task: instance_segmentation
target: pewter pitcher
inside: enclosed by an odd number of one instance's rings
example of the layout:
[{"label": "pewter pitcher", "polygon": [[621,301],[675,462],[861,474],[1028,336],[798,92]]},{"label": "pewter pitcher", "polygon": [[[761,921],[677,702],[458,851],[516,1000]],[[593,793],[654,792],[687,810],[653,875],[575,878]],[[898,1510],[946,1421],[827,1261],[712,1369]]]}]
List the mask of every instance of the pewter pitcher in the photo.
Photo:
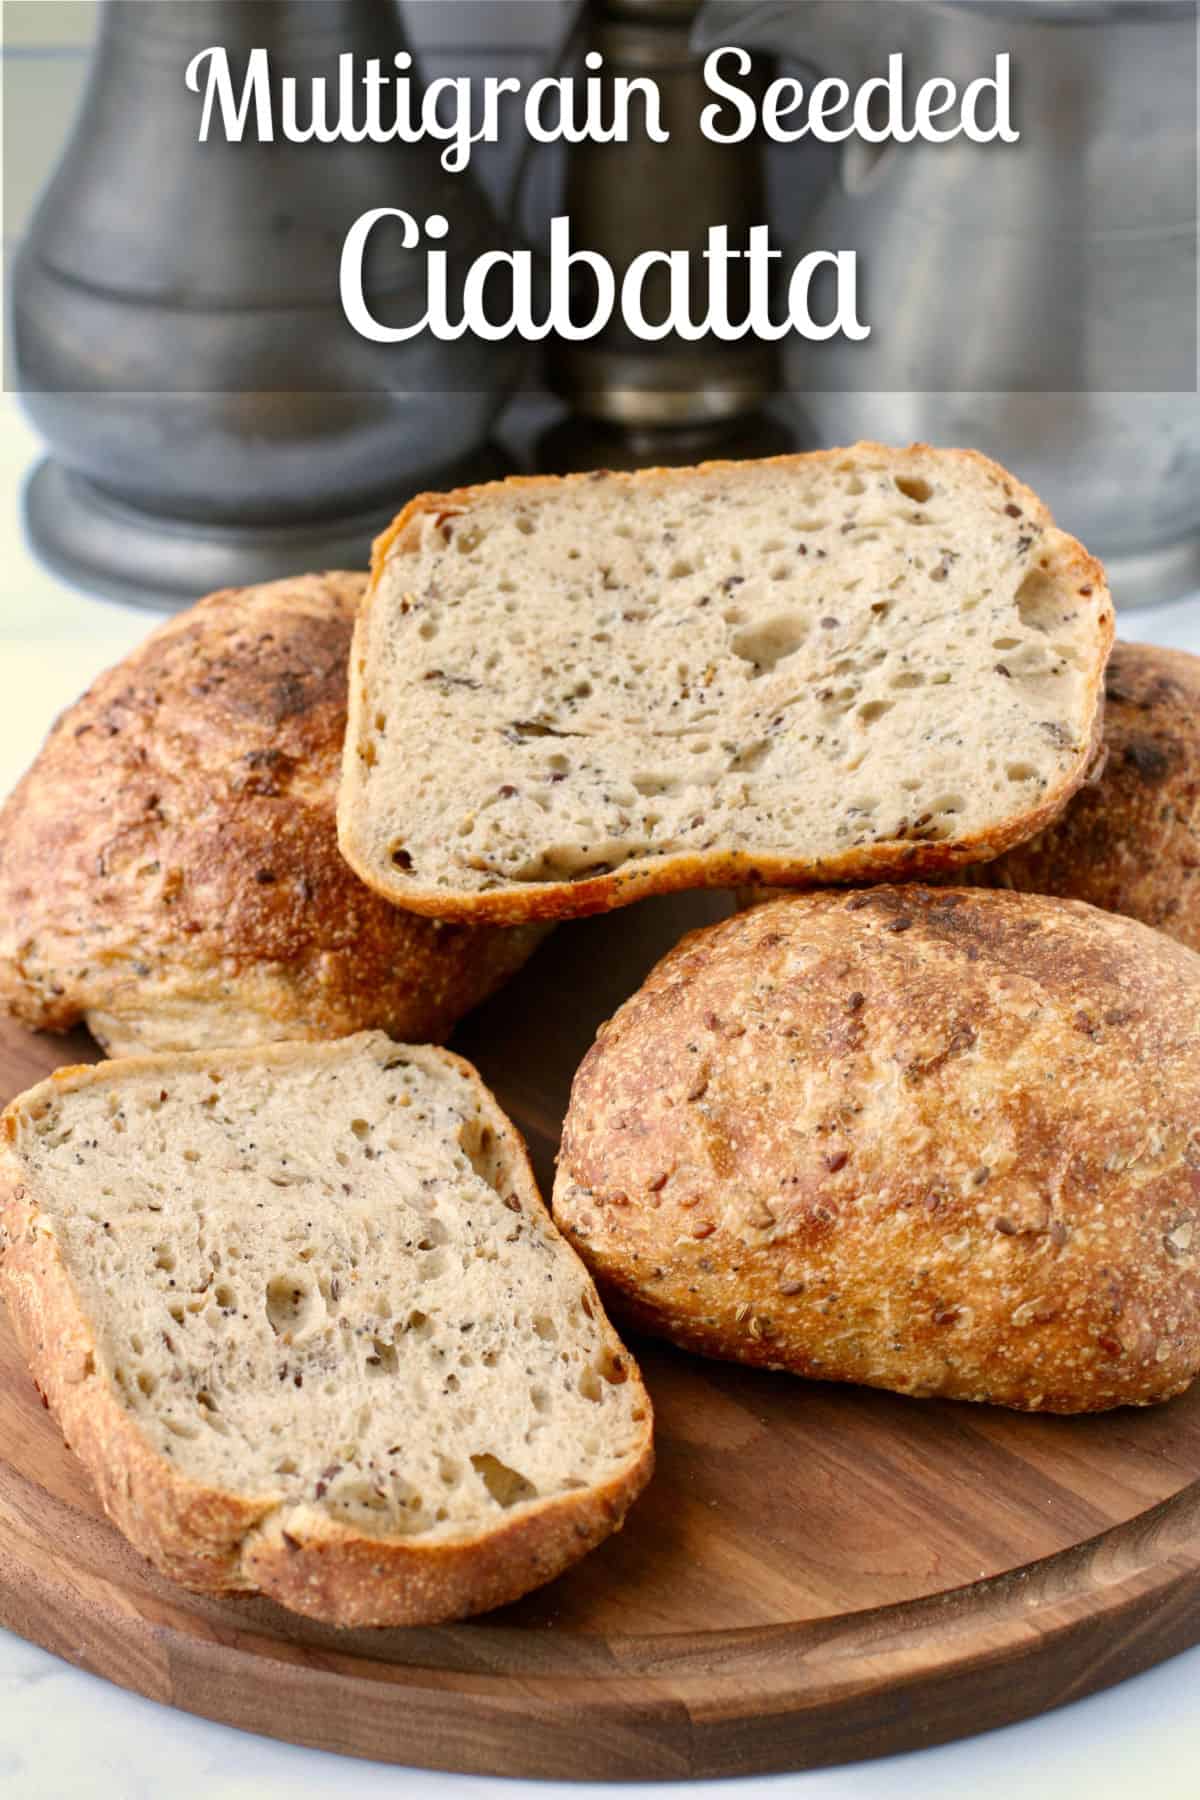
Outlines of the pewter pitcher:
[{"label": "pewter pitcher", "polygon": [[866,345],[798,346],[788,361],[787,384],[823,442],[866,436],[969,444],[995,455],[1044,494],[1062,521],[1101,553],[1124,564],[1125,584],[1114,569],[1117,600],[1158,599],[1200,581],[1200,400],[1196,394],[1197,218],[1197,6],[1189,0],[710,0],[699,25],[705,42],[757,45],[854,84],[886,72],[888,53],[903,51],[908,92],[933,75],[964,83],[994,71],[997,53],[1010,54],[1018,145],[849,143],[803,247],[856,250],[871,339]]},{"label": "pewter pitcher", "polygon": [[[85,586],[124,598],[178,604],[216,586],[366,559],[373,530],[411,494],[478,448],[519,372],[522,346],[436,343],[426,334],[401,347],[360,340],[342,316],[337,286],[341,243],[357,216],[381,205],[447,213],[453,224],[457,268],[508,237],[472,178],[443,171],[437,144],[310,143],[198,140],[200,107],[184,87],[184,71],[195,53],[220,44],[240,72],[252,48],[267,47],[275,90],[282,76],[335,81],[339,54],[389,61],[408,46],[394,0],[106,0],[81,110],[60,164],[36,211],[14,267],[11,342],[17,387],[54,455],[33,476],[26,506],[31,535],[43,558]],[[425,289],[424,259],[399,247],[394,233],[372,258],[366,275],[374,313],[389,322],[421,316]]]}]

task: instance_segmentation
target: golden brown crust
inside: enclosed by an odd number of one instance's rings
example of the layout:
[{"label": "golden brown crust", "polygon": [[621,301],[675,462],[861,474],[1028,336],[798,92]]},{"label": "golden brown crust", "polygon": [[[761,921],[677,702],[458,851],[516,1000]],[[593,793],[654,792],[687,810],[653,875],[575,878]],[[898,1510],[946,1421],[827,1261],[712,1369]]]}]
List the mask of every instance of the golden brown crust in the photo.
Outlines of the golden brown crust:
[{"label": "golden brown crust", "polygon": [[240,1561],[248,1585],[296,1612],[342,1627],[429,1625],[491,1611],[552,1580],[623,1525],[627,1511],[652,1474],[653,1452],[648,1441],[638,1465],[606,1486],[542,1502],[476,1539],[417,1545],[412,1540],[368,1538],[315,1513],[272,1520],[248,1538]]},{"label": "golden brown crust", "polygon": [[0,812],[0,1005],[34,1029],[65,1030],[86,1019],[106,1046],[118,1051],[341,1035],[372,1026],[413,1042],[443,1038],[461,1015],[502,983],[531,953],[537,934],[470,930],[428,923],[393,907],[361,885],[338,853],[334,813],[346,708],[346,669],[353,624],[366,577],[331,573],[218,593],[160,627],[59,719],[37,759]]},{"label": "golden brown crust", "polygon": [[[1088,678],[1094,716],[1092,732],[1067,771],[1032,805],[992,831],[949,842],[875,841],[817,862],[713,850],[643,858],[587,880],[522,884],[521,888],[454,894],[404,878],[390,878],[359,841],[344,779],[339,800],[339,836],[343,854],[366,884],[417,914],[452,921],[511,925],[532,920],[551,921],[609,910],[657,894],[704,887],[835,885],[861,881],[933,877],[995,858],[1052,823],[1084,782],[1101,738],[1104,669],[1114,637],[1114,613],[1103,567],[1074,539],[1058,531],[1044,561],[1056,581],[1072,586],[1096,608],[1097,654]],[[510,477],[508,481],[415,497],[374,544],[370,584],[356,629],[351,664],[347,764],[363,738],[370,701],[364,681],[368,620],[389,555],[418,529],[423,516],[455,514],[497,489],[528,491],[595,479],[587,474],[564,477]],[[1052,516],[1039,497],[992,461],[971,449],[936,452],[918,443],[901,452],[864,442],[855,452],[907,457],[917,466],[930,453],[977,465],[1032,520],[1048,531],[1055,527]],[[766,459],[763,466],[796,468],[848,454],[834,449]],[[718,461],[690,470],[644,470],[638,476],[681,481],[732,466]],[[619,471],[607,472],[613,481],[632,481],[640,477]]]},{"label": "golden brown crust", "polygon": [[[652,1406],[635,1362],[609,1326],[610,1348],[620,1354],[644,1412],[642,1442],[636,1457],[609,1482],[519,1506],[497,1528],[474,1536],[422,1544],[409,1537],[371,1536],[275,1493],[249,1499],[198,1483],[173,1467],[152,1447],[112,1389],[96,1340],[14,1144],[18,1116],[61,1092],[144,1073],[174,1074],[182,1067],[208,1067],[208,1056],[176,1054],[65,1068],[12,1101],[0,1117],[0,1287],[36,1387],[94,1481],[107,1515],[160,1571],[198,1592],[260,1592],[293,1610],[341,1627],[437,1623],[498,1607],[555,1577],[623,1524],[627,1512],[650,1478],[654,1467]],[[511,1159],[516,1184],[531,1204],[544,1206],[522,1137],[469,1063],[445,1050],[434,1054],[467,1075],[478,1088],[481,1110]],[[297,1044],[223,1054],[222,1065],[301,1063],[320,1051]]]},{"label": "golden brown crust", "polygon": [[1074,898],[1142,920],[1200,951],[1200,656],[1147,645],[1117,643],[1107,671],[1104,732],[1105,762],[1057,822],[1037,838],[1011,851],[978,878],[987,883]]},{"label": "golden brown crust", "polygon": [[909,886],[779,899],[684,939],[604,1030],[576,1076],[555,1186],[555,1218],[631,1321],[697,1351],[810,1375],[1035,1410],[1084,1411],[1164,1399],[1185,1388],[1200,1366],[1200,958],[1157,933],[1077,903],[998,892]]}]

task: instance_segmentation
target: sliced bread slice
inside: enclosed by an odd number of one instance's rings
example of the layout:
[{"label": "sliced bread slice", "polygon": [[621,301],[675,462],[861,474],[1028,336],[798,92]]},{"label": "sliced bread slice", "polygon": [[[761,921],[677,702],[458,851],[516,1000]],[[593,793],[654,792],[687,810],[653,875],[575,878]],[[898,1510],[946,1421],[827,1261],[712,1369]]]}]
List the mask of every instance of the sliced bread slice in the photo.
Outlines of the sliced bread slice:
[{"label": "sliced bread slice", "polygon": [[619,1525],[652,1470],[651,1408],[636,1367],[607,1322],[591,1280],[544,1210],[520,1137],[469,1064],[448,1053],[365,1034],[336,1043],[150,1057],[63,1070],[9,1105],[0,1131],[1,1283],[33,1375],[116,1524],[163,1572],[200,1591],[261,1591],[296,1611],[339,1625],[423,1624],[494,1608],[556,1575]]},{"label": "sliced bread slice", "polygon": [[343,854],[368,885],[411,910],[449,919],[511,922],[591,913],[658,891],[742,883],[801,884],[928,873],[996,855],[1053,820],[1083,779],[1092,754],[1114,617],[1102,569],[1009,474],[974,453],[861,445],[852,450],[683,470],[513,481],[414,500],[377,545],[372,584],[356,628],[338,828]]}]

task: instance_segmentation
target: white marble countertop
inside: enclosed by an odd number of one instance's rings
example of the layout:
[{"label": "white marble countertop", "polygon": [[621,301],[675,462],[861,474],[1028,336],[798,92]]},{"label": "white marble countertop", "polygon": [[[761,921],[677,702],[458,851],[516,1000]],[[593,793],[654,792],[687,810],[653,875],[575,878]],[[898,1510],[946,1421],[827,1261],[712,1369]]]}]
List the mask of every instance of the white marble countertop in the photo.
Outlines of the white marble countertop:
[{"label": "white marble countertop", "polygon": [[[401,1794],[408,1800],[536,1800],[557,1800],[574,1792],[570,1784],[526,1784],[401,1770],[294,1748],[203,1721],[125,1693],[0,1630],[0,1793],[4,1800],[157,1800],[299,1800],[331,1793],[364,1798]],[[1197,1800],[1200,1790],[1200,1655],[1197,1648],[1119,1687],[1033,1721],[938,1749],[832,1770],[752,1781],[690,1784],[689,1795],[710,1789],[724,1800],[772,1794],[803,1800],[1012,1800],[1012,1795],[1121,1800],[1143,1790],[1158,1800]],[[37,567],[22,541],[18,520],[18,491],[38,447],[10,397],[0,402],[0,785],[4,793],[30,760],[50,720],[98,671],[133,647],[154,621],[142,611],[81,598]],[[1200,595],[1169,608],[1122,615],[1122,634],[1200,650]],[[591,1789],[629,1800],[674,1794],[676,1787],[627,1785]]]}]

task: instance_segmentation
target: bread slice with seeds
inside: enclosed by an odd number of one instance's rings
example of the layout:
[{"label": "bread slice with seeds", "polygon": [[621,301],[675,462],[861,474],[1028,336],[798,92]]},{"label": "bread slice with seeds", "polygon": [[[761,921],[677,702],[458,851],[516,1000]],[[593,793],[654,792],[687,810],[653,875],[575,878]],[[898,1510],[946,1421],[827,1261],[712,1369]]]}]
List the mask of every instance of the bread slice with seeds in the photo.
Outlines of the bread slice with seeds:
[{"label": "bread slice with seeds", "polygon": [[344,1626],[428,1623],[495,1607],[554,1577],[619,1525],[652,1470],[651,1407],[635,1366],[607,1322],[588,1274],[548,1219],[518,1135],[470,1065],[448,1053],[365,1034],[336,1043],[133,1059],[61,1071],[9,1105],[0,1134],[1,1284],[33,1375],[116,1524],[163,1572],[200,1591],[260,1591],[302,1614]]},{"label": "bread slice with seeds", "polygon": [[439,918],[509,922],[592,913],[659,891],[751,881],[796,885],[932,873],[994,856],[1051,822],[1083,780],[1093,753],[1114,616],[1102,570],[1002,468],[969,452],[861,445],[851,450],[673,471],[519,480],[415,499],[377,546],[371,587],[356,627],[339,817],[341,850],[366,883],[402,906]]}]

